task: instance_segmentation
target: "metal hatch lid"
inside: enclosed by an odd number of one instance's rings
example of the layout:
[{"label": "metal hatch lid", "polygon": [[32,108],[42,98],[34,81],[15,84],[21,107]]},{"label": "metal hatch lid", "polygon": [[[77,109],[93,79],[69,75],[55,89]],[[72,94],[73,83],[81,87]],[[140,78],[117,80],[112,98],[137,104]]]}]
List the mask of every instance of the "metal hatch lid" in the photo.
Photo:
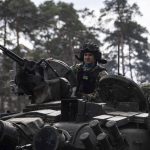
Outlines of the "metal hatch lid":
[{"label": "metal hatch lid", "polygon": [[[72,86],[76,85],[76,79],[74,74],[70,66],[64,62],[60,60],[52,58],[49,58],[45,60],[50,64],[50,65],[58,74],[60,77],[64,77],[67,78]],[[53,73],[52,71],[51,73]]]},{"label": "metal hatch lid", "polygon": [[116,104],[116,105],[121,102],[129,102],[129,104],[134,102],[138,103],[140,112],[141,111],[145,111],[148,110],[148,104],[145,97],[143,92],[139,86],[133,81],[130,79],[120,75],[109,75],[102,77],[99,83],[99,94],[103,102],[109,103],[112,104]]}]

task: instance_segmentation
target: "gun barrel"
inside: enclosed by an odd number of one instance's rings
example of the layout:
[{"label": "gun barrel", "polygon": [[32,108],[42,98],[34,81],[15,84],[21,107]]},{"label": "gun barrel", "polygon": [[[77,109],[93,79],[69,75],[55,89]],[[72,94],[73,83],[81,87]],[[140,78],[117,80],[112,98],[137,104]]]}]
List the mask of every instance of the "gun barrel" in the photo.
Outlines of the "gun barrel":
[{"label": "gun barrel", "polygon": [[24,64],[24,60],[20,57],[16,55],[16,54],[4,47],[5,46],[0,45],[0,50],[4,51],[3,52],[3,54],[4,54],[12,59],[18,63],[19,65],[23,66]]}]

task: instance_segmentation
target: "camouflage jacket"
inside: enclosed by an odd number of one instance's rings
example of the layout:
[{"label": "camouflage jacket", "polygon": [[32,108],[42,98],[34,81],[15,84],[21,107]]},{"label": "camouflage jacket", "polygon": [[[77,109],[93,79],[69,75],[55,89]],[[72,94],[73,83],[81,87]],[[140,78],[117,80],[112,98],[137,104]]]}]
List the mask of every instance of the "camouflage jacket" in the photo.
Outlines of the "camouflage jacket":
[{"label": "camouflage jacket", "polygon": [[[74,66],[72,66],[72,69],[76,76],[77,82],[77,86],[76,93],[75,93],[77,97],[82,98],[88,101],[101,102],[99,95],[99,82],[102,77],[108,75],[108,74],[105,68],[102,67],[98,65],[89,70],[90,73],[88,74],[94,74],[96,75],[92,75],[92,79],[93,77],[92,81],[94,85],[95,86],[89,87],[94,89],[90,90],[93,92],[85,92],[81,90],[80,89],[81,85],[79,84],[83,84],[85,83],[79,81],[83,79],[84,80],[83,78],[86,78],[86,76],[82,75],[79,79],[79,74],[82,72],[80,71],[84,72],[83,68],[83,64],[77,64]],[[82,79],[80,79],[81,77]],[[86,86],[88,86],[87,84]]]}]

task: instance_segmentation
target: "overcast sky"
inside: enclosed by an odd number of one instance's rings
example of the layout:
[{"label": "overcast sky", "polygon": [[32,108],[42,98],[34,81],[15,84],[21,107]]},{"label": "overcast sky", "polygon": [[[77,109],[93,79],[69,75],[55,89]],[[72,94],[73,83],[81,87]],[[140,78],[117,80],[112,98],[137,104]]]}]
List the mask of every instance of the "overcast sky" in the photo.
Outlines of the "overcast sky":
[{"label": "overcast sky", "polygon": [[[143,15],[142,17],[138,17],[138,23],[139,23],[143,26],[145,26],[148,30],[150,33],[150,15],[149,17],[150,11],[150,0],[129,0],[130,3],[135,3],[133,2],[137,3]],[[70,3],[73,3],[75,8],[75,9],[79,9],[87,7],[88,8],[92,10],[98,11],[98,10],[104,6],[103,3],[104,0],[61,0],[62,1]],[[44,2],[45,1],[47,0],[32,0],[36,5],[40,5],[39,4]],[[53,1],[58,2],[59,0],[55,0]]]}]

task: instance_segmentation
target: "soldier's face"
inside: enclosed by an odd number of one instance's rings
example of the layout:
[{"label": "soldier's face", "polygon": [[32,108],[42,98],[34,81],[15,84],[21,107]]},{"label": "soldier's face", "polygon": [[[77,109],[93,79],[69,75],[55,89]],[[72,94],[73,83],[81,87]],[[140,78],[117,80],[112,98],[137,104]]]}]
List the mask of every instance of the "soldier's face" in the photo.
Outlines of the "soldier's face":
[{"label": "soldier's face", "polygon": [[85,53],[84,54],[84,63],[89,64],[94,64],[95,63],[95,59],[93,54],[89,52]]}]

